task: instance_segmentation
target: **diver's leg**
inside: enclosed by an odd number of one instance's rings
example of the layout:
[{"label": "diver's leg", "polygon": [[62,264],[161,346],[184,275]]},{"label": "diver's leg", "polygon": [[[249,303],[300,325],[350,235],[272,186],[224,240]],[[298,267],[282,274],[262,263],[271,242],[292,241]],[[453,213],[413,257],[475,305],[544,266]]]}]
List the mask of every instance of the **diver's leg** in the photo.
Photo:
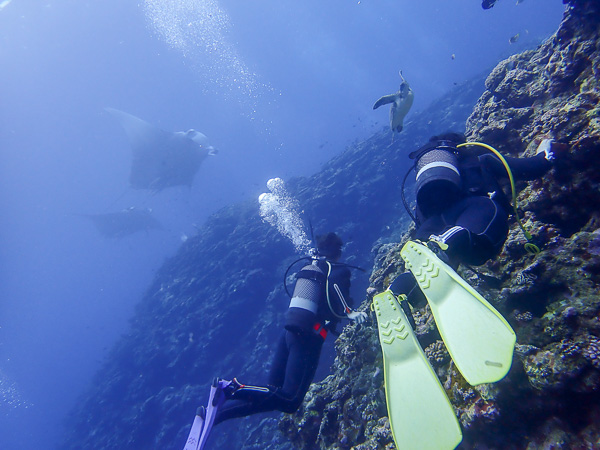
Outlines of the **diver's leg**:
[{"label": "diver's leg", "polygon": [[273,365],[272,377],[276,372],[274,379],[279,377],[279,369],[285,365],[285,379],[281,387],[269,385],[263,386],[240,385],[220,409],[215,420],[216,424],[232,418],[241,417],[261,412],[276,410],[289,413],[295,411],[301,403],[314,377],[319,359],[323,340],[319,335],[302,336],[286,331],[283,338],[286,352],[283,350],[280,342]]},{"label": "diver's leg", "polygon": [[286,336],[288,332],[284,330],[279,339],[276,351],[271,364],[268,384],[272,386],[281,387],[284,382],[287,363],[289,355],[289,350],[286,341]]},{"label": "diver's leg", "polygon": [[445,217],[440,214],[437,214],[429,217],[420,224],[415,233],[415,238],[422,241],[426,242],[432,234],[436,235],[443,232],[447,228],[449,224],[445,221]]},{"label": "diver's leg", "polygon": [[416,307],[424,304],[425,300],[425,297],[418,285],[412,273],[410,272],[404,272],[395,279],[391,284],[389,288],[395,295],[399,295],[404,294],[411,305]]},{"label": "diver's leg", "polygon": [[220,409],[215,420],[215,424],[233,418],[242,417],[253,414],[258,412],[276,409],[276,407],[271,405],[271,401],[276,388],[282,386],[284,381],[289,354],[289,350],[286,340],[286,336],[288,332],[284,330],[279,339],[275,354],[272,361],[268,385],[264,386],[259,386],[243,387],[234,392]]},{"label": "diver's leg", "polygon": [[447,221],[455,224],[442,233],[436,236],[436,240],[440,241],[448,245],[446,253],[452,262],[458,262],[475,265],[480,265],[489,259],[495,257],[500,250],[508,234],[507,214],[498,204],[488,197],[470,197],[462,201],[445,213]]},{"label": "diver's leg", "polygon": [[319,361],[322,347],[324,341],[322,337],[316,334],[312,335],[300,335],[293,333],[287,333],[286,337],[289,351],[290,352],[286,369],[285,381],[282,387],[277,393],[279,401],[277,409],[289,413],[296,411],[302,402],[314,378]]}]

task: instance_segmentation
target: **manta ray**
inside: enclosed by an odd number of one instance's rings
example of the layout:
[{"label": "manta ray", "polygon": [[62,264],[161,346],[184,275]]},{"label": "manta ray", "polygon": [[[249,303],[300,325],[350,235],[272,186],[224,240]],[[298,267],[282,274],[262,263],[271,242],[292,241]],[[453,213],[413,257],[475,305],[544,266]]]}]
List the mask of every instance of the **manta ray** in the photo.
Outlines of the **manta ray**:
[{"label": "manta ray", "polygon": [[150,209],[131,207],[118,212],[99,214],[85,214],[83,216],[91,220],[99,231],[104,237],[115,238],[119,238],[144,230],[159,229],[163,229],[161,223],[153,217]]},{"label": "manta ray", "polygon": [[112,108],[104,108],[118,120],[124,129],[129,139],[133,154],[133,158],[129,180],[131,187],[135,189],[147,189],[157,192],[169,187],[182,185],[190,187],[201,164],[207,156],[216,155],[216,151],[209,143],[208,139],[204,134],[192,129],[180,132],[169,132],[156,127],[141,119],[125,112]]},{"label": "manta ray", "polygon": [[396,93],[387,95],[382,97],[375,102],[373,109],[376,109],[383,105],[391,103],[390,112],[390,129],[399,133],[403,130],[403,121],[406,115],[409,111],[414,101],[414,93],[402,75],[401,70],[399,74],[401,76],[402,82],[399,89]]}]

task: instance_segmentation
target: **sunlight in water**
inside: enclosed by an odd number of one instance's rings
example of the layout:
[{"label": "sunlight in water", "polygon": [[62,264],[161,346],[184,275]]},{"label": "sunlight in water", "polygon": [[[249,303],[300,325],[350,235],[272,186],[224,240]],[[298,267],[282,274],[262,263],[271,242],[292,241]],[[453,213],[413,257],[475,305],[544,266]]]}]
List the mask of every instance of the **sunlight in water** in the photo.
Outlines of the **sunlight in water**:
[{"label": "sunlight in water", "polygon": [[32,406],[28,403],[23,401],[19,392],[14,382],[8,379],[0,369],[0,409],[6,409],[11,408],[13,409],[21,407],[27,407]]},{"label": "sunlight in water", "polygon": [[226,90],[229,95],[236,95],[254,99],[258,97],[265,86],[257,81],[257,75],[248,69],[227,37],[231,27],[229,16],[215,0],[145,0],[144,5],[145,14],[149,24],[170,47],[181,52],[199,74],[207,91],[214,88],[214,84]]},{"label": "sunlight in water", "polygon": [[263,220],[276,228],[284,236],[291,240],[295,248],[298,252],[307,253],[311,246],[311,243],[304,230],[304,225],[299,214],[299,205],[297,201],[289,195],[285,187],[283,180],[279,178],[273,178],[266,183],[271,193],[264,193],[259,196],[260,209],[260,213]]}]

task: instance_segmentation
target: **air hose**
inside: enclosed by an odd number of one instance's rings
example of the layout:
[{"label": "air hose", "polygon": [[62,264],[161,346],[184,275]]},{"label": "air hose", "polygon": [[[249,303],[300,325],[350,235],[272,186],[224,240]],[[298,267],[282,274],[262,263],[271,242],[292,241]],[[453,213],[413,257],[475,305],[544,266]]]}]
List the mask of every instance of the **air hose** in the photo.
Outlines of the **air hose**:
[{"label": "air hose", "polygon": [[506,160],[501,153],[491,146],[487,144],[476,142],[469,142],[457,145],[457,148],[468,146],[481,146],[492,152],[496,156],[497,156],[504,166],[508,175],[511,187],[512,201],[512,205],[516,220],[519,226],[523,232],[528,242],[524,246],[527,252],[531,254],[537,254],[541,251],[539,247],[532,242],[533,238],[530,232],[526,229],[521,221],[516,205],[517,201],[514,178],[511,170]]}]

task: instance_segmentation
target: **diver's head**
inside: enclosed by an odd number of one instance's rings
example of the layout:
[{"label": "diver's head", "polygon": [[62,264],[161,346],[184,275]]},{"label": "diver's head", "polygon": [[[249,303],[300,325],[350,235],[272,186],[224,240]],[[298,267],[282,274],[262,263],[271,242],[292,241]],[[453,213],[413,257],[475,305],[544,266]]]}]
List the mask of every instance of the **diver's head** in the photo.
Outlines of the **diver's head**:
[{"label": "diver's head", "polygon": [[415,152],[411,153],[410,157],[416,160],[415,164],[416,178],[416,190],[417,204],[423,215],[427,216],[440,212],[459,198],[461,189],[461,178],[458,166],[458,154],[457,145],[466,142],[464,135],[449,132],[438,136],[431,137],[428,143]]},{"label": "diver's head", "polygon": [[440,141],[449,141],[450,144],[455,147],[458,145],[466,142],[465,134],[454,132],[449,131],[442,134],[433,136],[429,139],[429,143],[437,143]]},{"label": "diver's head", "polygon": [[323,235],[318,235],[315,237],[318,254],[330,260],[336,260],[340,258],[342,253],[342,249],[343,243],[342,239],[334,232],[330,232]]}]

